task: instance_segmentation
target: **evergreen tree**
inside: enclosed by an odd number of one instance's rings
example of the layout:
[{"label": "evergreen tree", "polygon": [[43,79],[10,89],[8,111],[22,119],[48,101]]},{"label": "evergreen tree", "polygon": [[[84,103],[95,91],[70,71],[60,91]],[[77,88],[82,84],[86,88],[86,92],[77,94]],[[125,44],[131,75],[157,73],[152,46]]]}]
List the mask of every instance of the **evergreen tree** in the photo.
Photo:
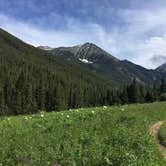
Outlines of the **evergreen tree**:
[{"label": "evergreen tree", "polygon": [[5,100],[3,88],[0,88],[0,115],[5,115],[5,110],[6,112],[5,107]]},{"label": "evergreen tree", "polygon": [[14,112],[14,114],[23,114],[24,112],[22,110],[22,97],[21,92],[17,91],[16,91],[14,96],[13,99],[13,104],[12,102],[13,108],[12,108]]},{"label": "evergreen tree", "polygon": [[39,110],[45,110],[45,99],[46,101],[45,96],[45,91],[43,83],[43,81],[40,81],[40,84],[36,91],[36,96]]},{"label": "evergreen tree", "polygon": [[111,90],[109,89],[108,88],[106,97],[107,99],[107,105],[112,105],[113,103],[113,99],[111,94]]},{"label": "evergreen tree", "polygon": [[120,99],[121,97],[122,104],[128,103],[129,101],[128,96],[127,87],[124,87],[121,92],[120,95]]},{"label": "evergreen tree", "polygon": [[116,90],[112,90],[112,104],[119,105],[121,102],[120,97],[120,93]]},{"label": "evergreen tree", "polygon": [[26,113],[33,113],[37,111],[38,110],[34,110],[35,108],[33,107],[36,107],[36,104],[33,97],[32,86],[30,83],[27,83],[24,89],[25,90],[23,96],[22,94],[22,99],[24,96],[24,100],[22,100],[22,108],[25,114]]},{"label": "evergreen tree", "polygon": [[145,101],[147,91],[145,86],[142,85],[140,88],[140,103],[144,103]]},{"label": "evergreen tree", "polygon": [[153,92],[150,90],[148,90],[145,98],[146,100],[146,102],[153,102],[154,100]]},{"label": "evergreen tree", "polygon": [[132,83],[129,87],[128,89],[129,101],[132,103],[138,103],[140,100],[140,88],[137,82],[136,81],[135,77]]},{"label": "evergreen tree", "polygon": [[160,89],[161,94],[162,93],[166,93],[166,80],[162,79]]}]

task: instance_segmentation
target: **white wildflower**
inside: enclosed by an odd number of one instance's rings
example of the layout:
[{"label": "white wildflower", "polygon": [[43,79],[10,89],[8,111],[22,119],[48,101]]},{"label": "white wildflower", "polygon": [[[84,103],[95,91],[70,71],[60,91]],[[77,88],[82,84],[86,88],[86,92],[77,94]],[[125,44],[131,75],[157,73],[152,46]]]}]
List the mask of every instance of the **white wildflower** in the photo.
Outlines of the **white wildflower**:
[{"label": "white wildflower", "polygon": [[26,116],[23,118],[26,120],[28,120],[28,117]]},{"label": "white wildflower", "polygon": [[67,115],[67,119],[68,118],[71,116]]},{"label": "white wildflower", "polygon": [[10,119],[11,118],[6,119],[9,121]]},{"label": "white wildflower", "polygon": [[94,112],[96,111],[92,110],[92,114],[96,113]]},{"label": "white wildflower", "polygon": [[62,116],[65,114],[61,113]]},{"label": "white wildflower", "polygon": [[103,109],[106,109],[107,107],[108,106],[103,106]]},{"label": "white wildflower", "polygon": [[122,113],[125,109],[123,108],[121,109]]},{"label": "white wildflower", "polygon": [[42,119],[44,116],[44,114],[41,114]]}]

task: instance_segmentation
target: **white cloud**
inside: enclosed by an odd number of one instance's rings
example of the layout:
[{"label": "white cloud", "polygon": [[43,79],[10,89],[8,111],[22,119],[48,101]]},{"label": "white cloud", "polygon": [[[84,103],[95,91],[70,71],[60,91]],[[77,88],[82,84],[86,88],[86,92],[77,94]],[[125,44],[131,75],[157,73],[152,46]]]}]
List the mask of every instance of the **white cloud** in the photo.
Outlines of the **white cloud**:
[{"label": "white cloud", "polygon": [[166,56],[166,24],[165,20],[166,16],[166,10],[148,11],[150,10],[122,10],[124,11],[119,11],[119,15],[125,23],[125,25],[123,29],[123,33],[122,46],[124,41],[124,46],[120,50],[120,54],[122,50],[122,54],[123,52],[123,48],[127,51],[130,56],[131,60],[145,67],[150,68],[155,68],[157,64],[152,63],[151,59],[154,55],[157,56],[159,55]]},{"label": "white cloud", "polygon": [[53,47],[64,46],[71,46],[75,44],[78,44],[83,43],[89,41],[94,42],[99,44],[103,39],[105,35],[105,33],[101,26],[100,26],[96,24],[82,24],[78,22],[76,22],[72,19],[68,17],[68,22],[66,26],[66,30],[61,30],[63,31],[57,30],[48,30],[42,29],[38,27],[33,24],[21,22],[14,19],[12,19],[4,15],[0,14],[0,18],[1,22],[0,23],[0,27],[4,28],[7,31],[11,33],[26,42],[36,46],[41,45],[48,45]]},{"label": "white cloud", "polygon": [[33,24],[22,22],[8,17],[2,14],[0,14],[0,18],[1,22],[0,23],[0,27],[4,28],[5,30],[21,39],[26,42],[31,44],[35,46],[43,45],[52,46],[50,47],[71,46],[79,44],[82,44],[86,42],[91,42],[96,44],[100,46],[108,51],[112,50],[113,51],[117,50],[114,46],[115,41],[114,40],[114,39],[110,37],[111,35],[112,34],[108,35],[101,25],[90,23],[85,24],[78,22],[71,18],[67,18],[67,22],[66,29],[64,30],[51,30],[43,29],[38,27]]},{"label": "white cloud", "polygon": [[[158,56],[159,60],[161,56],[166,58],[166,35],[164,35],[159,37],[152,37],[146,40],[141,43],[138,44],[135,51],[136,51],[136,55],[139,55],[133,58],[133,60],[137,62],[137,63],[149,68],[154,68],[158,66],[156,65],[160,65],[160,64],[154,63],[152,60],[155,56],[156,60]],[[161,64],[166,63],[165,62],[163,57],[163,63],[161,60]]]},{"label": "white cloud", "polygon": [[151,62],[154,56],[158,57],[161,56],[166,57],[166,24],[165,20],[166,16],[166,10],[148,11],[150,10],[118,10],[116,14],[117,18],[122,22],[122,25],[113,25],[108,32],[100,25],[93,23],[82,23],[72,18],[65,18],[67,21],[66,27],[62,30],[56,30],[58,29],[51,30],[43,29],[33,24],[22,22],[8,17],[0,13],[0,26],[11,33],[23,40],[36,46],[41,45],[48,45],[52,47],[66,46],[70,46],[87,42],[92,42],[100,46],[105,49],[109,52],[121,59],[128,59],[132,61],[137,64],[141,65],[148,68],[153,68],[157,67],[158,63]]},{"label": "white cloud", "polygon": [[162,62],[166,62],[166,55],[162,55],[158,54],[159,55],[154,55],[151,59],[152,64],[156,65],[157,66],[161,65],[162,64],[164,63]]}]

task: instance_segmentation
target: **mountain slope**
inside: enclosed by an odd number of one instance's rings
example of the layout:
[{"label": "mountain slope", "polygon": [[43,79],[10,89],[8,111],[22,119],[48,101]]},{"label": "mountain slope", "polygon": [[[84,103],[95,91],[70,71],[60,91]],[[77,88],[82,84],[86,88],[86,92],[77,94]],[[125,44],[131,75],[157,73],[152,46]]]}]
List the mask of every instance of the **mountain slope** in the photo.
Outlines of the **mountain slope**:
[{"label": "mountain slope", "polygon": [[166,63],[160,66],[156,69],[157,71],[162,73],[166,73]]},{"label": "mountain slope", "polygon": [[91,43],[85,43],[84,45],[71,47],[62,47],[53,49],[49,52],[53,54],[54,55],[62,57],[69,60],[75,61],[86,68],[90,69],[94,72],[99,74],[105,77],[112,83],[115,85],[121,85],[128,84],[133,80],[134,76],[139,82],[144,83],[152,83],[152,82],[162,78],[162,76],[160,72],[153,70],[149,70],[142,67],[138,65],[136,65],[126,60],[122,61],[114,57],[102,49],[95,45]]},{"label": "mountain slope", "polygon": [[108,53],[97,46],[91,43],[84,43],[86,44],[70,47],[61,47],[53,49],[50,52],[53,54],[67,58],[80,59],[87,59],[88,61],[92,61],[93,63],[98,62],[102,60],[110,59],[114,61],[118,61],[118,59],[117,59]]},{"label": "mountain slope", "polygon": [[36,48],[23,42],[10,34],[1,29],[0,30],[0,114],[15,114],[36,112],[39,110],[45,110],[49,111],[84,106],[84,107],[91,106],[100,105],[104,104],[105,95],[110,86],[106,85],[102,78],[97,75],[96,74],[74,62],[70,62],[60,57],[53,56],[47,52]]}]

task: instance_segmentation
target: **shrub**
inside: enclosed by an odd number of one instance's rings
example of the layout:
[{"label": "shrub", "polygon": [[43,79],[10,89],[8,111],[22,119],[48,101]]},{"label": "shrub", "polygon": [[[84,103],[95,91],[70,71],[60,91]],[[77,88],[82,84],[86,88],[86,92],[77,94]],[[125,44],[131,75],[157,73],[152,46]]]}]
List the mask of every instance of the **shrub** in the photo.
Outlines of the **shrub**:
[{"label": "shrub", "polygon": [[166,93],[165,93],[160,96],[160,101],[166,101]]}]

